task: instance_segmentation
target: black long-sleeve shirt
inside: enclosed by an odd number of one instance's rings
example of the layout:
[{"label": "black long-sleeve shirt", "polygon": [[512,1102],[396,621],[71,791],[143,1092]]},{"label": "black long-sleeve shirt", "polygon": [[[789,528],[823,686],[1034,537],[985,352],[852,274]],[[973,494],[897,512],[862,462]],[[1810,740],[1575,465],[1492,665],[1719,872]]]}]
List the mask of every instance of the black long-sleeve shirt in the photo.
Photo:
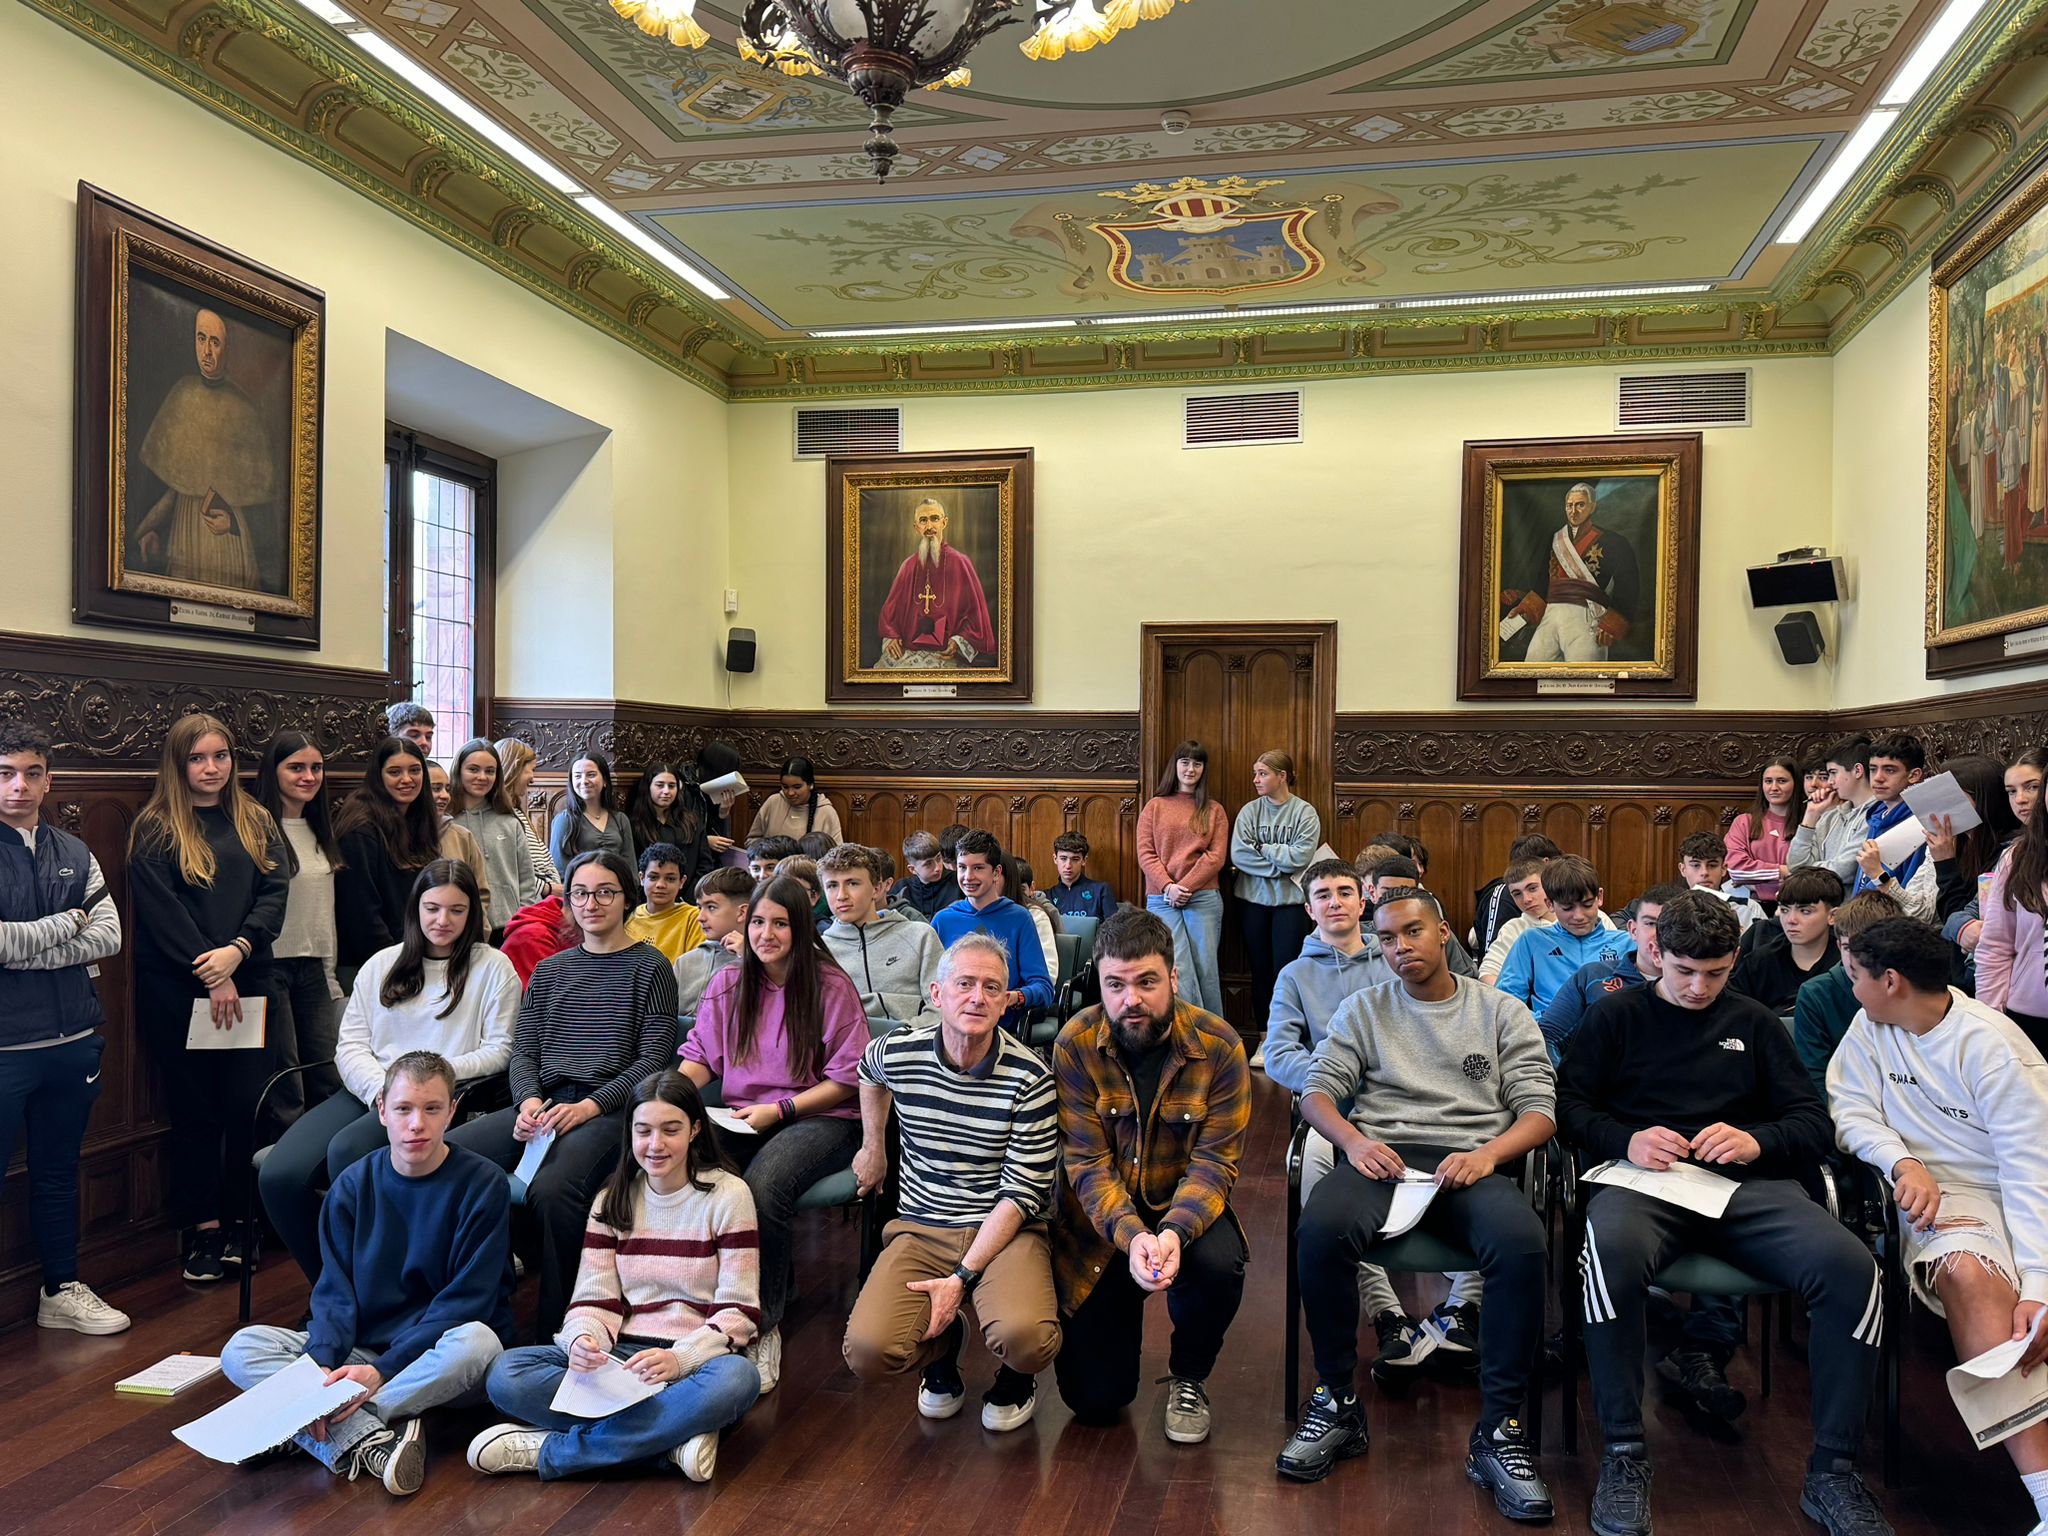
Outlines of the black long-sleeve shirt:
[{"label": "black long-sleeve shirt", "polygon": [[272,826],[267,854],[274,868],[263,873],[244,849],[227,812],[217,807],[196,810],[202,831],[214,854],[215,872],[211,885],[199,886],[186,882],[169,839],[144,831],[129,862],[138,967],[187,979],[195,992],[203,990],[190,974],[197,955],[243,938],[249,942],[251,962],[268,962],[270,947],[283,922],[289,887],[289,859],[283,837]]},{"label": "black long-sleeve shirt", "polygon": [[1563,1135],[1599,1160],[1627,1158],[1629,1139],[1638,1131],[1659,1125],[1688,1137],[1719,1121],[1755,1136],[1763,1153],[1754,1165],[1711,1165],[1727,1177],[1789,1177],[1821,1160],[1833,1146],[1833,1126],[1778,1019],[1754,1000],[1726,991],[1709,1008],[1692,1011],[1667,1002],[1649,985],[1605,996],[1592,1007],[1567,1048],[1558,1083],[1558,1119]]},{"label": "black long-sleeve shirt", "polygon": [[404,933],[404,912],[419,870],[403,868],[391,859],[383,840],[374,826],[360,825],[340,835],[337,842],[345,864],[335,875],[337,958],[341,965],[361,965],[377,952],[400,942]]}]

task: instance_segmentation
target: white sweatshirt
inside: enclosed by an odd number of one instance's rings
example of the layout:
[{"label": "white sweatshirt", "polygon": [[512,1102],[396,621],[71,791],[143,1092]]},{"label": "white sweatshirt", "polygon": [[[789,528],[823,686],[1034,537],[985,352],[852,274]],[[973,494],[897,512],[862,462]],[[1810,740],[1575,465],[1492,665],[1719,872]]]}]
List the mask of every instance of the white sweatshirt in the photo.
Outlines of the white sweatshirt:
[{"label": "white sweatshirt", "polygon": [[1889,1180],[1895,1164],[1908,1157],[1920,1160],[1938,1184],[1992,1191],[2003,1209],[2025,1301],[2048,1302],[2048,1062],[2010,1019],[1952,988],[1949,1015],[1925,1036],[1874,1022],[1860,1009],[1828,1068],[1827,1083],[1839,1144]]},{"label": "white sweatshirt", "polygon": [[479,944],[472,950],[463,998],[446,1018],[435,1017],[447,1006],[447,961],[426,959],[421,992],[391,1008],[379,1001],[382,984],[402,950],[394,945],[373,954],[359,971],[339,1028],[335,1066],[346,1088],[366,1106],[373,1106],[390,1062],[409,1051],[429,1049],[447,1058],[463,1083],[506,1070],[523,992],[512,961],[488,945]]}]

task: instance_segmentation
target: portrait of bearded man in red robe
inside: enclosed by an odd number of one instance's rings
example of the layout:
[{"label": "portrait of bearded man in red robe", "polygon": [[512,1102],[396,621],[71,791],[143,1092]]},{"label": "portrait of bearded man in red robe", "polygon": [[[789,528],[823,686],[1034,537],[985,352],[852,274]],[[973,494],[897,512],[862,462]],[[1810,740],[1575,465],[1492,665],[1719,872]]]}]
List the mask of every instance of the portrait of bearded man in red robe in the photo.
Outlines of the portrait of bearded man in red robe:
[{"label": "portrait of bearded man in red robe", "polygon": [[994,665],[996,640],[980,576],[968,556],[945,540],[949,513],[938,499],[926,497],[913,508],[917,547],[898,569],[876,620],[882,646],[877,666],[887,669],[935,669]]}]

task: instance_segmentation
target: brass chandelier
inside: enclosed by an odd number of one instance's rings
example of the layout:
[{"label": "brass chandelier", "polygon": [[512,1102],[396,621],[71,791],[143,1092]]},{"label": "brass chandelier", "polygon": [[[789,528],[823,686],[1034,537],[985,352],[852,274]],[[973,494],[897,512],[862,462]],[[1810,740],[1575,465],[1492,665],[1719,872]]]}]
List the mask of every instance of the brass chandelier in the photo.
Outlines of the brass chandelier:
[{"label": "brass chandelier", "polygon": [[[1185,0],[1054,0],[749,0],[742,17],[738,49],[747,60],[794,75],[823,74],[842,82],[870,108],[871,118],[864,148],[879,181],[885,181],[898,153],[890,120],[911,88],[965,87],[972,81],[966,58],[988,34],[1024,19],[1016,13],[1030,4],[1035,26],[1020,48],[1032,60],[1051,61],[1104,44],[1141,21],[1159,19]],[[694,17],[698,0],[609,0],[614,10],[645,32],[681,47],[702,48],[711,38]]]}]

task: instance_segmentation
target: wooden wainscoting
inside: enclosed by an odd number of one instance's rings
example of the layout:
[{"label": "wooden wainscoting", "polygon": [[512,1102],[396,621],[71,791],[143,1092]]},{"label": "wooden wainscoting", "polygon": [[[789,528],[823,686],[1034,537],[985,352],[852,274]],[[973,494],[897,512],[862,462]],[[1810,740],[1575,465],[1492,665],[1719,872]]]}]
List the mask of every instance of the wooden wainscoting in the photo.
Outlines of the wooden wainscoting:
[{"label": "wooden wainscoting", "polygon": [[1079,831],[1090,839],[1089,874],[1109,881],[1119,898],[1141,902],[1143,891],[1136,858],[1137,785],[1092,780],[838,779],[832,790],[848,839],[886,850],[904,872],[901,843],[914,830],[937,832],[954,822],[994,833],[1006,851],[1028,859],[1041,888],[1057,879],[1052,862],[1052,840],[1064,831]]}]

